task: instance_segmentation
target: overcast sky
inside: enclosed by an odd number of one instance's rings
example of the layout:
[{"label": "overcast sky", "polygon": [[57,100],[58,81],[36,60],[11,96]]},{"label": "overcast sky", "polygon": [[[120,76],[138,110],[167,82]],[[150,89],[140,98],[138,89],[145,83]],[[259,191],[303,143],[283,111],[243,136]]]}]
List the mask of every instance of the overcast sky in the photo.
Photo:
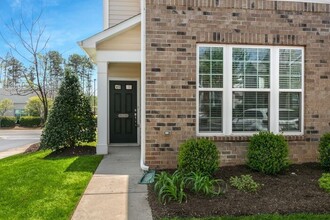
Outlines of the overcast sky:
[{"label": "overcast sky", "polygon": [[[42,12],[41,24],[46,26],[45,36],[50,36],[50,40],[48,44],[48,50],[56,50],[63,54],[65,58],[74,53],[84,54],[77,44],[77,42],[82,40],[101,31],[103,26],[102,9],[102,0],[0,0],[0,30],[6,37],[6,38],[11,40],[11,43],[15,43],[15,38],[12,37],[5,25],[10,23],[12,18],[14,22],[19,21],[21,15],[28,24]],[[0,56],[4,56],[9,49],[0,37]]]}]

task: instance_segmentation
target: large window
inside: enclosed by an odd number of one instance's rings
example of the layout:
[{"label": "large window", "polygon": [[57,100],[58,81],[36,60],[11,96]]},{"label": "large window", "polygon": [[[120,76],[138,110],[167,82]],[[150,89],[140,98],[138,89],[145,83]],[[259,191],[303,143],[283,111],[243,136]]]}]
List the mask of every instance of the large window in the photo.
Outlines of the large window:
[{"label": "large window", "polygon": [[197,133],[201,135],[249,135],[259,131],[270,131],[277,133],[283,132],[289,134],[302,134],[303,121],[302,117],[303,113],[303,48],[295,47],[267,47],[257,46],[227,45],[198,45],[197,50],[197,74],[198,82],[197,92],[198,104]]}]

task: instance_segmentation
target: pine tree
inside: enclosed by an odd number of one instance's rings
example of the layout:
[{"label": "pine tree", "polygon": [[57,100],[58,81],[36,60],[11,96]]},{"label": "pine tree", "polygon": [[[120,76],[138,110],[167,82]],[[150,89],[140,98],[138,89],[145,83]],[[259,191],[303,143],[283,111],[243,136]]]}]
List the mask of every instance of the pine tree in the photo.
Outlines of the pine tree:
[{"label": "pine tree", "polygon": [[81,142],[86,142],[95,141],[96,133],[95,135],[96,125],[91,108],[87,98],[83,94],[77,77],[68,70],[66,70],[64,81],[61,85],[58,96],[55,98],[54,103],[41,137],[41,148],[45,149],[48,148],[56,150],[62,147],[72,147],[77,146]]}]

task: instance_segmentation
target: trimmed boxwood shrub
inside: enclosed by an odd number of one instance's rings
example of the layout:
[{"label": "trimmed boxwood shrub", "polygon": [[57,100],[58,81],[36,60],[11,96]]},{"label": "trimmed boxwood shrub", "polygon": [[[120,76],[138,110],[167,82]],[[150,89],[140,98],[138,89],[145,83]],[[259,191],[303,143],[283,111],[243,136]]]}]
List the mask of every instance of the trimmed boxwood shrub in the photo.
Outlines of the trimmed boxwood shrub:
[{"label": "trimmed boxwood shrub", "polygon": [[213,175],[215,171],[219,168],[219,153],[216,146],[212,141],[205,139],[190,139],[185,142],[180,146],[178,158],[178,169],[185,173],[196,172],[203,173],[209,175]]},{"label": "trimmed boxwood shrub", "polygon": [[247,163],[249,167],[253,169],[261,172],[267,174],[276,174],[289,166],[288,157],[288,145],[283,135],[276,135],[270,132],[260,132],[260,133],[253,135],[250,140],[248,147],[248,161]]},{"label": "trimmed boxwood shrub", "polygon": [[41,117],[27,116],[23,116],[21,117],[20,118],[20,126],[25,127],[37,127],[41,125],[42,121]]},{"label": "trimmed boxwood shrub", "polygon": [[320,162],[322,166],[323,167],[328,170],[330,170],[330,133],[324,133],[320,139],[319,148],[320,158]]},{"label": "trimmed boxwood shrub", "polygon": [[0,127],[15,127],[16,122],[16,118],[13,116],[0,116]]}]

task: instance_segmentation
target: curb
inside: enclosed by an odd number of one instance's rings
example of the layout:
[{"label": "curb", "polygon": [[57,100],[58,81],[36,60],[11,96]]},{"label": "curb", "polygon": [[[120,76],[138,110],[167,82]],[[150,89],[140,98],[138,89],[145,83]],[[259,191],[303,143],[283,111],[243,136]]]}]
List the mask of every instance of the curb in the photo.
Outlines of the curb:
[{"label": "curb", "polygon": [[1,159],[15,155],[25,153],[27,149],[33,146],[33,145],[40,144],[40,142],[36,142],[34,143],[25,145],[25,146],[9,149],[8,149],[4,151],[0,152],[0,159]]}]

